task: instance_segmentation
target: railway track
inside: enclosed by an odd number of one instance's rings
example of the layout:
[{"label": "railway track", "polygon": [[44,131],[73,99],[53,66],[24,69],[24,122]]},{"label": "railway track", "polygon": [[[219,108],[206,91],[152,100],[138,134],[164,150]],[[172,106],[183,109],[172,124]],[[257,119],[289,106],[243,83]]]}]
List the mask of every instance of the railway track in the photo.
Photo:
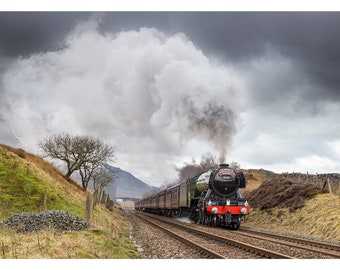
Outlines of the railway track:
[{"label": "railway track", "polygon": [[241,229],[236,231],[210,227],[194,224],[189,224],[169,218],[142,213],[143,216],[165,223],[171,228],[175,228],[176,227],[191,233],[191,235],[183,236],[193,240],[197,234],[206,239],[206,240],[198,239],[199,243],[210,242],[217,242],[224,243],[224,246],[233,247],[248,252],[253,254],[256,258],[260,257],[269,258],[316,258],[329,259],[340,258],[340,245],[336,245],[294,237],[268,233],[247,229]]},{"label": "railway track", "polygon": [[259,231],[255,231],[250,229],[245,229],[243,228],[238,231],[238,234],[268,241],[274,241],[278,243],[282,243],[287,246],[298,247],[305,250],[315,252],[329,256],[333,258],[340,258],[340,243],[338,245],[319,241],[306,239],[274,233],[271,233]]},{"label": "railway track", "polygon": [[230,253],[241,258],[277,258],[275,259],[291,258],[291,257],[277,252],[268,250],[235,240],[212,233],[208,233],[200,228],[193,228],[183,223],[175,221],[171,219],[148,214],[134,213],[140,218],[156,226],[188,246],[197,250],[201,253],[206,255],[206,257],[212,258],[223,259],[230,258]]},{"label": "railway track", "polygon": [[181,242],[193,248],[201,253],[206,254],[207,257],[211,258],[224,259],[225,257],[206,248],[184,237],[169,229],[163,225],[158,222],[153,221],[148,217],[137,215],[140,219],[141,218],[145,221],[146,221],[167,233]]}]

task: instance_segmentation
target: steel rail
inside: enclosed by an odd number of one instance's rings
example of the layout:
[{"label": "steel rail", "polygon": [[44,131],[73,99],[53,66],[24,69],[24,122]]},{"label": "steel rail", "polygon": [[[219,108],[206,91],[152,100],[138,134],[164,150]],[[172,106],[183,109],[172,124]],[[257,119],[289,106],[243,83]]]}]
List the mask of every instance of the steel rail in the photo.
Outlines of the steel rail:
[{"label": "steel rail", "polygon": [[227,244],[247,251],[256,254],[269,258],[280,259],[293,259],[293,257],[287,256],[287,255],[261,248],[252,245],[228,238],[218,235],[211,233],[195,228],[193,228],[189,226],[184,224],[171,221],[171,219],[166,219],[159,217],[155,215],[146,215],[149,217],[160,221],[169,224],[176,226],[180,228],[188,230],[195,233],[199,233],[199,234],[221,242],[227,243]]},{"label": "steel rail", "polygon": [[183,243],[194,248],[195,249],[200,251],[201,252],[205,253],[210,257],[217,259],[226,259],[226,257],[214,252],[211,250],[207,249],[204,247],[195,243],[192,241],[173,232],[158,224],[146,218],[139,215],[136,215],[140,218],[162,230],[165,232],[178,240]]},{"label": "steel rail", "polygon": [[[250,236],[257,239],[269,241],[282,244],[288,246],[293,247],[297,247],[309,251],[316,252],[315,247],[320,248],[327,249],[325,250],[318,250],[317,252],[322,254],[331,256],[336,258],[340,258],[340,246],[313,240],[309,240],[290,236],[280,235],[275,233],[263,232],[252,230],[242,228],[242,229],[237,232],[238,234],[246,236]],[[263,237],[269,237],[279,239],[287,242],[284,242],[266,238]],[[297,244],[302,244],[307,246],[296,246]],[[291,244],[287,243],[288,241],[296,244]],[[242,232],[246,230],[246,233]]]}]

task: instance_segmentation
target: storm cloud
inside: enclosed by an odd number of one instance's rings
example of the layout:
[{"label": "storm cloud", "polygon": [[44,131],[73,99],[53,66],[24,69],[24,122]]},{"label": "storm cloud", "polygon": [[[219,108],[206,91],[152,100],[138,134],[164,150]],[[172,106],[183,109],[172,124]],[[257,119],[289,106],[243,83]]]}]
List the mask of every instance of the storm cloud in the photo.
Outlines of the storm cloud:
[{"label": "storm cloud", "polygon": [[210,151],[222,161],[236,161],[246,168],[264,168],[276,171],[335,172],[340,165],[340,127],[336,124],[340,116],[340,46],[340,12],[109,12],[105,13],[71,12],[0,13],[0,34],[3,41],[0,45],[1,73],[0,96],[1,142],[26,148],[36,145],[36,140],[52,133],[68,131],[79,134],[92,134],[116,145],[119,152],[116,165],[128,170],[148,183],[159,185],[165,178],[172,179],[176,177],[173,167]]}]

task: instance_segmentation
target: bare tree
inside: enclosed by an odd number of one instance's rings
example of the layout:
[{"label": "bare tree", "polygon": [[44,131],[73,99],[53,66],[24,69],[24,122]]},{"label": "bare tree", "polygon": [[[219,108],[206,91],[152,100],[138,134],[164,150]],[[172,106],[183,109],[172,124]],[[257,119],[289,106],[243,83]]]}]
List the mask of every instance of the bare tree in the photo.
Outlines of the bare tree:
[{"label": "bare tree", "polygon": [[47,157],[54,159],[58,159],[65,162],[67,167],[67,171],[64,178],[68,179],[74,171],[79,170],[81,163],[81,157],[75,148],[74,138],[69,134],[61,134],[59,135],[53,135],[43,140],[38,143],[39,147],[44,151]]},{"label": "bare tree", "polygon": [[99,202],[101,194],[102,194],[104,187],[109,185],[110,184],[114,183],[116,175],[108,170],[103,166],[102,166],[94,172],[92,176],[94,192],[94,201],[93,206],[94,206]]},{"label": "bare tree", "polygon": [[89,180],[96,169],[100,166],[110,161],[114,161],[115,155],[115,147],[110,146],[98,139],[90,136],[74,136],[70,134],[61,134],[57,135],[53,135],[39,142],[39,147],[45,152],[46,156],[54,159],[58,159],[66,163],[67,171],[64,177],[69,180],[69,176],[76,171],[79,171],[81,178],[84,191],[88,186]]},{"label": "bare tree", "polygon": [[181,167],[177,167],[176,169],[179,174],[179,181],[183,181],[193,177],[197,175],[207,171],[211,169],[214,169],[218,167],[218,165],[214,156],[210,153],[205,153],[207,154],[202,155],[201,160],[199,164],[198,165],[194,159],[193,159],[191,163],[186,163]]},{"label": "bare tree", "polygon": [[230,165],[230,167],[237,171],[238,171],[242,168],[241,167],[236,161],[232,161]]},{"label": "bare tree", "polygon": [[218,163],[216,161],[216,157],[215,157],[210,153],[209,152],[201,156],[200,168],[201,167],[203,171],[203,172],[207,171],[211,169],[214,169],[218,167]]},{"label": "bare tree", "polygon": [[99,167],[104,165],[109,161],[114,161],[114,156],[115,148],[105,144],[101,141],[97,139],[89,137],[85,137],[82,143],[82,150],[85,158],[81,165],[79,169],[79,173],[81,177],[83,189],[86,190],[89,182],[93,174]]}]

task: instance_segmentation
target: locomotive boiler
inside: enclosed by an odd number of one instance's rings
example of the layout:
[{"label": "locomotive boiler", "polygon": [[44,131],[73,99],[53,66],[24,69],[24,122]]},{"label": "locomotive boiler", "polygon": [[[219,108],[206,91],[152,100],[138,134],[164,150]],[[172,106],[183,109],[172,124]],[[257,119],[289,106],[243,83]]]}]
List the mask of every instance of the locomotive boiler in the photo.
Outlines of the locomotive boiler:
[{"label": "locomotive boiler", "polygon": [[206,225],[227,227],[237,229],[239,228],[242,220],[245,221],[245,216],[250,213],[250,208],[246,199],[242,198],[239,188],[246,188],[246,182],[243,172],[237,172],[226,164],[220,164],[217,169],[210,170],[185,181],[177,184],[145,198],[135,203],[135,209],[142,211],[174,217],[189,217],[193,222]]}]

